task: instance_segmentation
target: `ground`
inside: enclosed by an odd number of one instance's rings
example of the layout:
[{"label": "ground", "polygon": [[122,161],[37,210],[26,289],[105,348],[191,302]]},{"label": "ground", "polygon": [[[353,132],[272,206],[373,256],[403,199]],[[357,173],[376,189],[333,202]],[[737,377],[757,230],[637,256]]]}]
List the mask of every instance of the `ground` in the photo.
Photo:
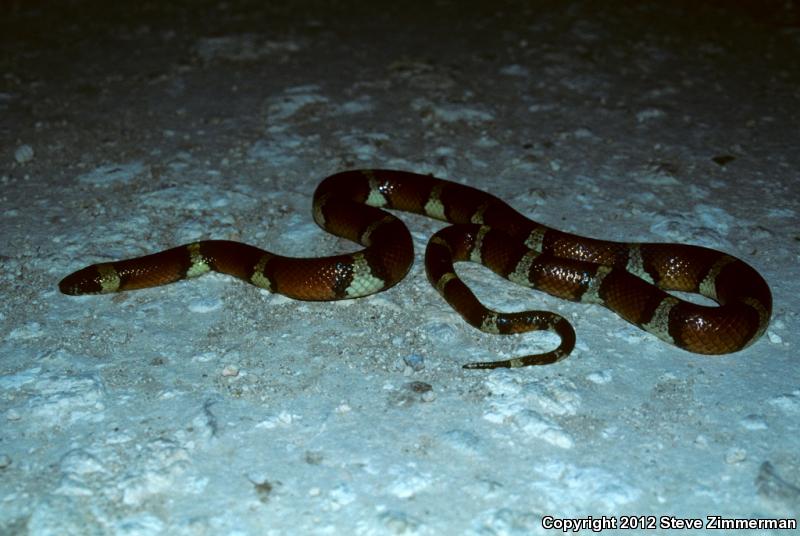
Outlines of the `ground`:
[{"label": "ground", "polygon": [[[645,523],[719,515],[727,518],[796,519],[800,510],[798,299],[800,17],[795,2],[593,2],[407,3],[362,5],[357,2],[100,2],[6,2],[0,28],[3,76],[0,88],[0,289],[4,298],[0,310],[0,534],[60,534],[558,534],[547,517],[568,518],[642,516]],[[771,325],[761,339],[740,353],[714,358],[691,354],[661,342],[600,307],[564,302],[508,282],[475,265],[458,267],[480,298],[500,310],[550,309],[570,318],[579,336],[574,355],[554,366],[492,371],[462,370],[460,364],[550,349],[557,340],[547,334],[499,337],[473,330],[429,286],[421,263],[426,241],[442,223],[402,214],[414,237],[417,260],[406,279],[387,293],[333,304],[297,302],[219,275],[113,296],[65,297],[56,288],[61,277],[87,264],[135,256],[203,238],[237,239],[286,255],[309,256],[356,250],[356,246],[318,230],[311,217],[311,194],[324,176],[355,167],[387,167],[432,174],[492,192],[535,220],[566,231],[614,240],[692,242],[733,254],[760,270],[772,288],[775,304]]]}]

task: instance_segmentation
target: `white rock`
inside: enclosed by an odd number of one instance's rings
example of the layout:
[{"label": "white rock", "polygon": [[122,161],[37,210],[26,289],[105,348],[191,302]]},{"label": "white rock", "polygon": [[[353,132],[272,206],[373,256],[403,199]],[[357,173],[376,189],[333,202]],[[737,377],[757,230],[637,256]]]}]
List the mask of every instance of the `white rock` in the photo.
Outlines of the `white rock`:
[{"label": "white rock", "polygon": [[15,151],[14,155],[16,162],[20,164],[24,164],[32,160],[34,156],[34,149],[29,145],[25,144],[18,147]]}]

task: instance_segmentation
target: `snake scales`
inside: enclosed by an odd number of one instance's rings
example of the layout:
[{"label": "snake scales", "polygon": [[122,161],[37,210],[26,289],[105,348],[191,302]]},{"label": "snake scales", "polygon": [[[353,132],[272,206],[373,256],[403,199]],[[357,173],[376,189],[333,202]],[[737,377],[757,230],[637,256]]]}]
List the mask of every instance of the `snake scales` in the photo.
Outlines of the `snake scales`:
[{"label": "snake scales", "polygon": [[[575,333],[567,320],[555,313],[540,311],[501,313],[485,308],[454,272],[453,261],[477,261],[512,281],[568,300],[602,304],[633,324],[678,347],[700,354],[722,354],[742,350],[760,337],[770,321],[772,303],[770,289],[760,274],[741,260],[709,248],[683,244],[611,242],[565,233],[532,221],[492,195],[464,185],[410,172],[374,169],[345,171],[323,179],[313,195],[313,219],[326,231],[362,244],[365,248],[355,253],[318,258],[286,258],[238,241],[203,240],[142,257],[90,265],[67,276],[58,284],[62,293],[71,295],[106,293],[157,286],[217,270],[271,291],[301,300],[337,300],[365,296],[392,287],[404,277],[413,262],[412,239],[404,223],[383,208],[412,212],[453,223],[430,238],[424,258],[429,281],[469,324],[491,333],[516,333],[532,330],[551,330],[560,336],[560,345],[552,351],[504,360],[466,364],[465,368],[516,367],[554,363],[566,357],[574,347]],[[695,292],[716,301],[719,306],[705,306],[682,300],[665,291]]]}]

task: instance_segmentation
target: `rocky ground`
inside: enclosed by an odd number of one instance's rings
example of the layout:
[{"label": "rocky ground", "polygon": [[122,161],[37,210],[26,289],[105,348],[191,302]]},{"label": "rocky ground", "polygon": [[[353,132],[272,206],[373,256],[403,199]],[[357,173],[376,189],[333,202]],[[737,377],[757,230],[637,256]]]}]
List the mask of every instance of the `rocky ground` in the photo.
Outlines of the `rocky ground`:
[{"label": "rocky ground", "polygon": [[[797,3],[658,2],[404,2],[388,5],[353,2],[70,2],[5,2],[0,20],[0,233],[0,534],[49,534],[557,534],[548,519],[611,516],[653,516],[650,520],[725,518],[796,519],[800,508],[800,377],[797,367],[800,75],[800,19]],[[738,354],[712,359],[672,348],[599,307],[563,302],[504,281],[478,266],[458,267],[480,298],[498,309],[548,308],[570,318],[579,336],[573,356],[554,366],[489,372],[461,370],[462,363],[542,351],[556,342],[547,334],[503,338],[479,333],[460,319],[427,283],[420,256],[440,222],[406,214],[418,256],[405,281],[374,297],[338,303],[298,303],[217,274],[164,287],[110,296],[69,297],[57,292],[59,278],[87,264],[135,256],[202,238],[236,238],[285,255],[308,256],[355,250],[355,246],[319,231],[310,216],[311,194],[322,177],[352,167],[390,167],[437,175],[490,191],[539,221],[567,231],[615,240],[692,242],[728,252],[755,266],[771,284],[775,302],[772,324],[761,340]]]}]

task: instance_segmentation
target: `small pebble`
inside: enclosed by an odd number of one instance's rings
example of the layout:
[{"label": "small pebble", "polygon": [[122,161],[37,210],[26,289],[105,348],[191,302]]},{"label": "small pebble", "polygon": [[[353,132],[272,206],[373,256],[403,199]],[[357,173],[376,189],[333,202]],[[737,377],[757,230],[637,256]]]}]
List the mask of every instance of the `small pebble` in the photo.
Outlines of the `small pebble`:
[{"label": "small pebble", "polygon": [[410,367],[415,371],[419,371],[425,369],[424,357],[420,355],[414,354],[409,354],[403,358],[406,365]]},{"label": "small pebble", "polygon": [[234,377],[239,375],[239,370],[237,367],[230,365],[223,367],[222,374],[222,376],[229,377]]},{"label": "small pebble", "polygon": [[776,344],[780,344],[783,342],[782,338],[778,334],[768,330],[767,335],[771,343]]},{"label": "small pebble", "polygon": [[4,469],[11,465],[11,458],[7,454],[3,454],[1,455],[0,456],[0,469]]},{"label": "small pebble", "polygon": [[747,454],[745,450],[741,448],[735,447],[728,450],[725,456],[726,463],[731,464],[735,464],[743,462],[747,458]]},{"label": "small pebble", "polygon": [[436,394],[434,393],[432,385],[425,382],[417,381],[413,381],[405,385],[409,390],[415,393],[419,394],[419,400],[426,402],[431,402],[436,399]]},{"label": "small pebble", "polygon": [[720,155],[712,157],[712,160],[717,164],[722,167],[726,166],[729,163],[735,160],[735,156],[724,154],[726,155]]},{"label": "small pebble", "polygon": [[431,391],[433,389],[431,385],[427,383],[419,381],[414,381],[407,384],[407,387],[411,390],[418,393],[423,393]]},{"label": "small pebble", "polygon": [[29,145],[25,144],[18,147],[14,154],[15,160],[20,164],[24,164],[32,160],[34,156],[34,152],[33,148]]},{"label": "small pebble", "polygon": [[745,429],[753,431],[764,430],[768,429],[768,425],[766,420],[760,415],[752,414],[747,416],[740,420],[740,425]]}]

